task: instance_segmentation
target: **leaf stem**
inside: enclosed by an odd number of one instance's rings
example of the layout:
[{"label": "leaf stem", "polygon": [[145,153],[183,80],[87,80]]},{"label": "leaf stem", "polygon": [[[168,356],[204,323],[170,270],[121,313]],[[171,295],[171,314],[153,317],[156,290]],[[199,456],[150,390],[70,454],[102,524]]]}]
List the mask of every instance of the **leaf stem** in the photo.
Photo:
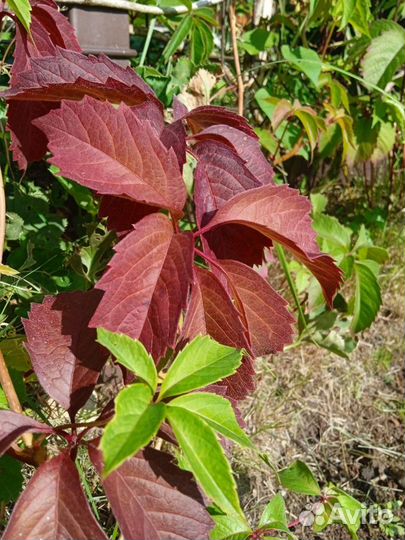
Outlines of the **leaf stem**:
[{"label": "leaf stem", "polygon": [[298,315],[298,324],[300,335],[307,326],[307,325],[304,313],[301,305],[299,299],[298,295],[291,273],[289,269],[288,264],[283,247],[276,243],[276,248],[277,254],[284,272],[292,295],[297,309]]}]

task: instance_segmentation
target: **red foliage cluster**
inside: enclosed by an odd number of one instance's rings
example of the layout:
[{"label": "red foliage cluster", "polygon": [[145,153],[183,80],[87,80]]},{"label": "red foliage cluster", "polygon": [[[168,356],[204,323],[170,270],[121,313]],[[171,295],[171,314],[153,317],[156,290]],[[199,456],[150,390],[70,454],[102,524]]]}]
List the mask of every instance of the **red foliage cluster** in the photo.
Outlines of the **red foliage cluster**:
[{"label": "red foliage cluster", "polygon": [[[108,217],[109,226],[121,234],[109,267],[93,291],[72,293],[45,299],[42,305],[35,305],[25,325],[29,349],[36,374],[46,391],[69,411],[72,419],[92,392],[106,359],[106,353],[95,342],[95,327],[102,327],[141,340],[158,364],[170,349],[176,349],[199,334],[209,334],[220,343],[245,349],[248,353],[238,373],[224,382],[226,395],[241,400],[254,386],[253,358],[276,352],[292,341],[294,319],[287,309],[286,302],[252,266],[263,263],[264,250],[279,242],[316,275],[330,304],[342,278],[332,259],[320,252],[311,225],[309,201],[292,188],[274,185],[272,167],[262,154],[257,137],[243,118],[223,108],[208,106],[189,111],[175,100],[172,124],[166,124],[161,103],[133,69],[119,67],[105,57],[83,56],[70,24],[57,10],[52,0],[33,0],[31,36],[17,23],[16,49],[10,90],[2,94],[9,104],[9,122],[14,158],[23,170],[30,162],[42,159],[48,150],[62,175],[102,195],[101,215]],[[205,538],[210,524],[194,484],[188,478],[189,491],[184,486],[185,473],[162,463],[170,458],[150,449],[130,461],[108,479],[105,487],[126,537],[165,538]],[[64,489],[82,492],[70,459],[62,455],[42,465],[20,501],[4,538],[27,537],[57,538],[62,528],[74,538],[104,537],[82,500],[65,500]],[[140,476],[161,490],[172,490],[171,508],[160,507],[161,516],[178,512],[181,523],[148,521],[148,494]],[[0,436],[6,447],[25,430],[44,431],[43,425],[14,418],[15,426]],[[182,177],[188,154],[196,160],[193,194],[188,193]],[[116,492],[130,488],[119,475],[128,474],[139,499],[124,504]],[[79,517],[73,522],[46,522],[50,511],[69,518],[69,512],[59,513],[56,505],[64,505]],[[34,496],[38,483],[47,494],[50,507],[43,511]],[[144,515],[142,524],[134,531],[127,521],[132,512]],[[42,528],[29,518],[33,510],[43,518]],[[93,452],[97,469],[101,459]],[[193,507],[183,499],[193,499]]]}]

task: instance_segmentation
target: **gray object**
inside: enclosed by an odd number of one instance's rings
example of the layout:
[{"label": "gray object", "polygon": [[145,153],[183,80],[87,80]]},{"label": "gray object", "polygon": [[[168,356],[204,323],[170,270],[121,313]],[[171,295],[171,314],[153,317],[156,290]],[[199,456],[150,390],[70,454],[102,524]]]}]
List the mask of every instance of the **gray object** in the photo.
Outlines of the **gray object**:
[{"label": "gray object", "polygon": [[137,52],[130,48],[129,20],[127,11],[100,7],[75,6],[69,9],[68,16],[71,23],[75,29],[77,34],[78,40],[85,54],[99,54],[104,53],[117,63],[123,66],[129,65],[129,58],[136,56]]}]

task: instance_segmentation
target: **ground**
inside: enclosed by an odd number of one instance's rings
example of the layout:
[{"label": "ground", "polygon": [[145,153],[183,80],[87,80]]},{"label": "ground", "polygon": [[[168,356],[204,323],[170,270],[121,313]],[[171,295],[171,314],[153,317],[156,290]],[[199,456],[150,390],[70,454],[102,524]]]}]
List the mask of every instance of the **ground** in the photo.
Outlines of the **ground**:
[{"label": "ground", "polygon": [[[248,429],[259,451],[267,455],[272,465],[279,469],[299,458],[310,466],[323,486],[332,481],[368,505],[404,499],[405,471],[403,458],[405,433],[404,358],[404,328],[405,310],[404,295],[405,269],[403,263],[404,238],[402,229],[393,226],[389,232],[391,243],[390,260],[385,266],[382,278],[383,306],[376,321],[369,331],[362,334],[357,349],[349,359],[341,358],[309,344],[257,362],[258,379],[256,392],[244,402],[243,412]],[[267,502],[278,491],[275,476],[256,452],[235,450],[234,459],[244,507],[255,524]],[[290,496],[287,500],[291,518],[296,518],[308,502],[306,498]],[[362,528],[360,539],[387,538],[378,527]],[[330,540],[349,539],[348,533],[338,526],[322,537]],[[308,528],[296,531],[300,540],[318,538]]]}]

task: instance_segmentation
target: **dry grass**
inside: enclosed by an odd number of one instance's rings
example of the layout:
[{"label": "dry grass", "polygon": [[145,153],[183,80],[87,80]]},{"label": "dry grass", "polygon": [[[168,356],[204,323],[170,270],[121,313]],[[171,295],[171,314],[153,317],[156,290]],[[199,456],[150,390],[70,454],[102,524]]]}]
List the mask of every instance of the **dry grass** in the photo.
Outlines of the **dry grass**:
[{"label": "dry grass", "polygon": [[[259,451],[266,454],[273,465],[279,469],[292,463],[296,459],[301,459],[311,467],[322,484],[332,481],[367,504],[403,499],[405,484],[405,472],[403,459],[405,428],[404,363],[404,325],[405,315],[404,294],[405,272],[403,261],[404,237],[396,231],[391,231],[393,238],[390,263],[386,265],[382,279],[383,305],[378,318],[370,330],[362,335],[359,345],[348,361],[309,344],[272,358],[258,361],[258,390],[244,403],[244,413],[248,428]],[[244,507],[255,523],[264,506],[278,489],[274,474],[258,455],[249,451],[235,450],[234,465],[237,469]],[[302,511],[305,499],[289,496],[289,507],[293,518]],[[329,539],[348,538],[348,534],[338,528],[322,537]],[[364,531],[361,538],[382,538],[381,533]],[[302,531],[300,538],[316,538],[307,531]]]}]

